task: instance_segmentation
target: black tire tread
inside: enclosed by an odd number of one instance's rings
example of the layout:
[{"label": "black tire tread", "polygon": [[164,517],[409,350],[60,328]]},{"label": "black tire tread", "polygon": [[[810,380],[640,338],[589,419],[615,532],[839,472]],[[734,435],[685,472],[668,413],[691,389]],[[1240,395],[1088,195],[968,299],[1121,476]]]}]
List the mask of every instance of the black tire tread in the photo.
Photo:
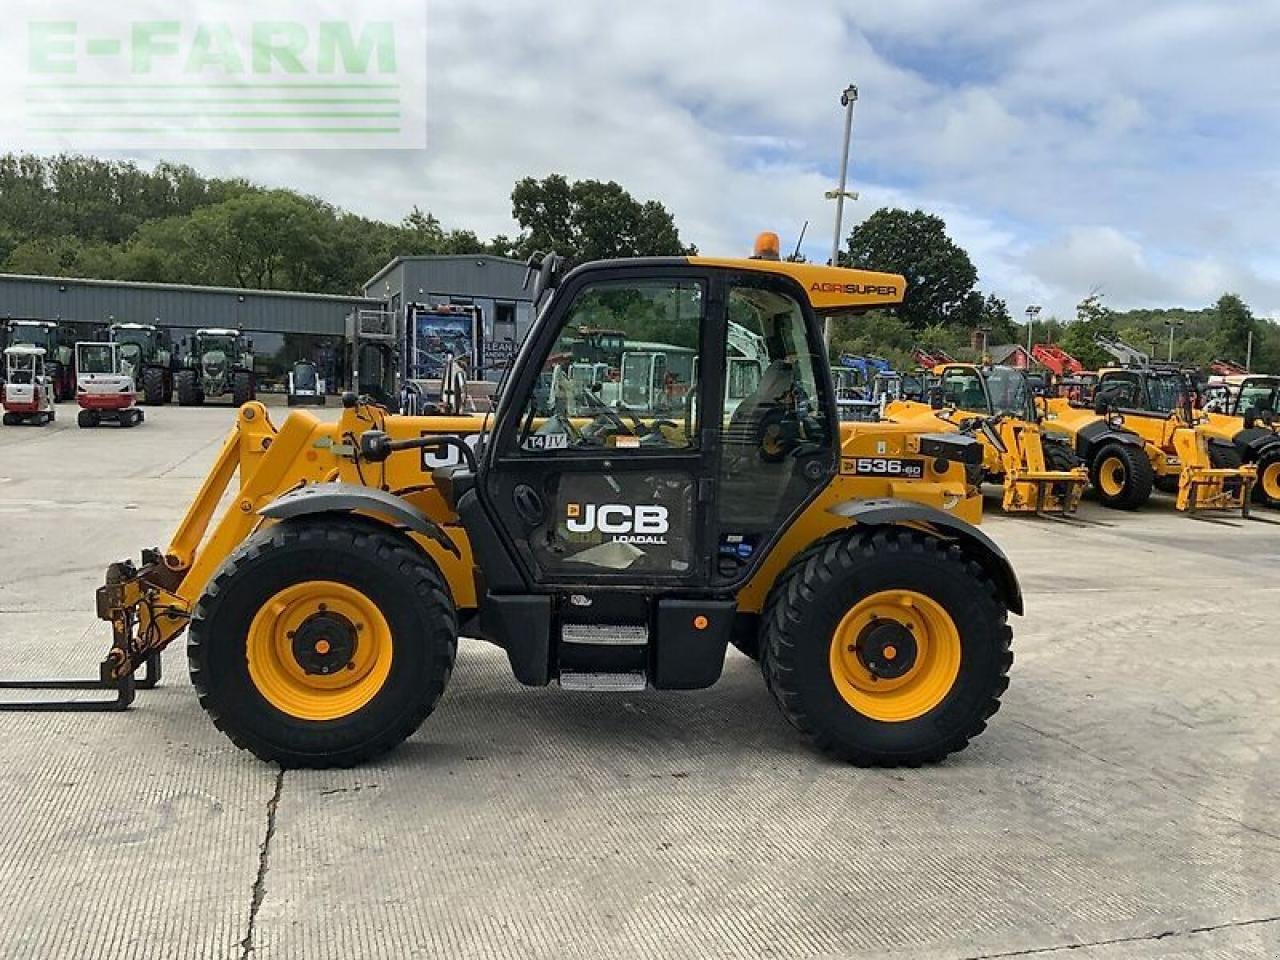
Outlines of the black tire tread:
[{"label": "black tire tread", "polygon": [[[1103,446],[1094,457],[1090,470],[1090,480],[1101,505],[1115,509],[1134,510],[1147,503],[1151,497],[1155,482],[1154,470],[1144,449],[1130,444],[1112,442]],[[1109,500],[1102,494],[1097,475],[1103,462],[1113,456],[1119,457],[1125,462],[1129,481],[1125,490],[1116,498]]]},{"label": "black tire tread", "polygon": [[1262,483],[1262,478],[1265,471],[1280,460],[1280,444],[1267,449],[1258,459],[1256,463],[1258,478],[1254,485],[1251,496],[1255,503],[1265,506],[1276,508],[1280,508],[1280,499],[1272,499],[1267,495]]},{"label": "black tire tread", "polygon": [[148,367],[143,370],[142,378],[143,400],[147,405],[162,405],[165,401],[165,378],[164,371],[157,367]]},{"label": "black tire tread", "polygon": [[865,531],[844,531],[827,536],[796,557],[774,585],[765,612],[760,662],[767,684],[786,719],[823,753],[842,761],[866,767],[915,767],[936,762],[962,749],[985,729],[987,721],[999,710],[1013,660],[1011,628],[1002,620],[1000,628],[999,670],[983,709],[941,742],[915,753],[890,757],[860,751],[825,735],[802,709],[799,696],[790,683],[790,663],[796,651],[796,639],[790,635],[790,626],[798,621],[798,612],[812,603],[815,593],[834,583],[838,569],[851,567],[856,560],[911,552],[919,554],[930,552],[963,570],[1003,610],[996,585],[977,562],[966,556],[959,546],[910,528],[887,526]]},{"label": "black tire tread", "polygon": [[188,635],[187,649],[190,677],[200,702],[215,724],[236,746],[252,753],[263,761],[289,766],[302,766],[297,759],[245,736],[216,707],[204,677],[205,624],[209,615],[209,607],[244,563],[293,541],[304,542],[322,538],[335,545],[345,540],[366,556],[378,556],[395,564],[403,580],[405,592],[412,592],[434,609],[446,612],[449,642],[438,654],[432,676],[439,679],[395,726],[387,728],[380,737],[342,755],[308,757],[305,767],[317,769],[354,766],[386,753],[414,733],[436,708],[451,676],[457,653],[458,623],[454,603],[436,566],[402,535],[389,530],[377,522],[352,518],[319,522],[287,522],[278,524],[244,542],[220,567],[194,609]]}]

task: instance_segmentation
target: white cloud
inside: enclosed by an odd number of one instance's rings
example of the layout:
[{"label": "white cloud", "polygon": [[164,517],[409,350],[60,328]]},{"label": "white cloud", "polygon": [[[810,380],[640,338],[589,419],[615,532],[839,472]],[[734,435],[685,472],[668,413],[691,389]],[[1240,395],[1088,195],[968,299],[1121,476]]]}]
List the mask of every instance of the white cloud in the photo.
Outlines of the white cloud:
[{"label": "white cloud", "polygon": [[1280,270],[1272,236],[1280,215],[1280,172],[1274,160],[1280,122],[1280,71],[1274,69],[1280,10],[1274,3],[1086,0],[1054,5],[987,0],[901,0],[893,5],[819,0],[794,5],[755,0],[652,1],[648,3],[433,0],[428,11],[429,147],[426,153],[267,153],[216,151],[179,157],[205,170],[304,189],[359,212],[396,219],[415,204],[484,235],[513,231],[508,194],[516,178],[553,172],[617,180],[639,196],[659,198],[673,211],[685,237],[708,252],[744,251],[760,228],[793,237],[809,219],[808,255],[826,258],[833,208],[821,195],[833,185],[841,125],[839,90],[852,79],[861,88],[854,142],[854,186],[863,196],[849,211],[850,223],[887,202],[939,211],[979,266],[983,285],[1008,299],[1015,314],[1033,300],[1064,316],[1094,287],[1104,288],[1112,305],[1203,304],[1233,287],[1263,313],[1280,315]]}]

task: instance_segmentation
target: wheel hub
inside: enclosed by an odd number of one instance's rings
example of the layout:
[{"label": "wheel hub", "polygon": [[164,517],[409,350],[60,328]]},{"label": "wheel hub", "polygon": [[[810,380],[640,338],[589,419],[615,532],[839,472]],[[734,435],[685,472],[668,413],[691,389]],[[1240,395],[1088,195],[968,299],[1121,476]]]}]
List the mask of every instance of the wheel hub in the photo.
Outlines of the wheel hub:
[{"label": "wheel hub", "polygon": [[915,664],[918,653],[916,638],[908,626],[894,620],[877,619],[868,624],[859,636],[856,645],[856,651],[859,659],[873,677],[886,680],[897,679],[907,674]]},{"label": "wheel hub", "polygon": [[345,616],[322,609],[305,619],[291,637],[291,647],[294,658],[303,671],[310,675],[328,676],[351,665],[358,645],[357,628]]}]

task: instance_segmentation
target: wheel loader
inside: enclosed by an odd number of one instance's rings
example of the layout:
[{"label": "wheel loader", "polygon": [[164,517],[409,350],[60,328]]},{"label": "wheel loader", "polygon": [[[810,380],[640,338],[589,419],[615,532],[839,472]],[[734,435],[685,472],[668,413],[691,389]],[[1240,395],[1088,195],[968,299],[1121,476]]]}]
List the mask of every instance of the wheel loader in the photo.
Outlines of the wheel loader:
[{"label": "wheel loader", "polygon": [[1002,507],[1006,513],[1074,514],[1089,478],[1075,453],[1064,440],[1041,431],[1037,399],[1023,371],[1007,366],[989,366],[952,362],[935,367],[933,373],[939,380],[928,402],[897,401],[886,406],[884,415],[891,420],[928,424],[932,429],[961,431],[983,442],[982,480],[1003,485]]},{"label": "wheel loader", "polygon": [[[560,258],[547,254],[529,264],[538,318],[511,368],[493,416],[395,416],[366,398],[346,394],[336,423],[296,410],[277,429],[260,403],[248,403],[168,547],[110,567],[97,604],[114,637],[101,677],[127,702],[134,672],[185,630],[191,678],[204,708],[232,741],[263,759],[305,768],[355,764],[382,753],[408,737],[438,705],[453,668],[460,635],[502,647],[519,682],[585,692],[699,689],[718,681],[731,642],[757,658],[767,687],[790,723],[817,747],[856,765],[919,765],[961,750],[998,709],[1011,663],[1009,615],[1024,611],[1018,579],[998,545],[956,511],[981,504],[964,477],[980,448],[968,436],[925,434],[902,425],[840,425],[823,340],[823,317],[900,304],[906,283],[900,276],[765,259],[687,257],[594,262],[566,271]],[[693,383],[661,385],[679,404],[648,403],[646,411],[571,376],[573,340],[582,326],[617,328],[629,339],[698,350]],[[731,322],[758,335],[765,367],[752,394],[730,400]]]},{"label": "wheel loader", "polygon": [[1092,407],[1080,407],[1067,398],[1050,399],[1046,429],[1067,435],[1089,467],[1091,479],[1102,505],[1128,510],[1142,506],[1150,497],[1153,487],[1176,495],[1177,510],[1193,514],[1203,510],[1238,511],[1247,516],[1257,470],[1251,465],[1243,465],[1232,445],[1213,432],[1193,407],[1194,388],[1185,372],[1160,365],[1100,369]]},{"label": "wheel loader", "polygon": [[1280,509],[1280,377],[1246,374],[1225,376],[1220,383],[1221,390],[1218,403],[1206,403],[1198,413],[1203,421],[1202,430],[1224,443],[1230,443],[1242,463],[1254,465],[1258,475],[1253,490],[1254,503]]}]

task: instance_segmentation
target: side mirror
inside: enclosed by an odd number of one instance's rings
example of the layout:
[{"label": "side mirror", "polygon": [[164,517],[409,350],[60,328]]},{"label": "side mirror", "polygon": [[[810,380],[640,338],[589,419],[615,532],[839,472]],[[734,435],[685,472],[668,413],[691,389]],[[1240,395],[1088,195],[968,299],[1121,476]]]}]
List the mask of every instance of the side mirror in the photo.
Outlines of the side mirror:
[{"label": "side mirror", "polygon": [[934,386],[928,390],[928,402],[931,409],[938,410],[944,408],[944,396],[941,387]]},{"label": "side mirror", "polygon": [[1093,409],[1095,413],[1101,416],[1105,416],[1108,412],[1116,406],[1117,392],[1113,389],[1106,389],[1096,391],[1093,400]]}]

